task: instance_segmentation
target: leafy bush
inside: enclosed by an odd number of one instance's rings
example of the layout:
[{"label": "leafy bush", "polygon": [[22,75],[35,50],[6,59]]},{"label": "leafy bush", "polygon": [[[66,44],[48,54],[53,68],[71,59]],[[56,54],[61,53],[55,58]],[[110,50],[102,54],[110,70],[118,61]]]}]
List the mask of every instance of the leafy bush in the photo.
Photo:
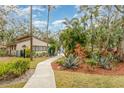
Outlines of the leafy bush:
[{"label": "leafy bush", "polygon": [[1,62],[0,67],[0,77],[3,78],[8,72],[9,74],[10,67],[11,69],[11,64],[10,63],[6,64],[3,63],[3,65]]},{"label": "leafy bush", "polygon": [[54,56],[55,55],[56,47],[54,44],[52,45],[48,48],[48,52],[49,56]]},{"label": "leafy bush", "polygon": [[88,59],[90,60],[86,60],[86,63],[89,65],[94,68],[94,66],[95,66],[99,63],[97,61],[93,59]]},{"label": "leafy bush", "polygon": [[98,53],[93,53],[92,55],[92,59],[93,59],[98,62],[99,62],[99,65],[103,67],[105,69],[111,69],[112,68],[112,64],[111,63],[113,59],[113,55],[112,57],[111,53],[109,53],[105,56],[104,54],[104,56]]},{"label": "leafy bush", "polygon": [[101,56],[100,58],[100,62],[99,60],[101,66],[106,69],[111,69],[112,67],[112,63],[111,65],[112,60],[112,56],[110,55],[106,56],[108,57]]},{"label": "leafy bush", "polygon": [[[30,57],[30,54],[31,52],[29,48],[26,48],[25,51],[25,55],[26,57]],[[34,56],[35,55],[35,51],[32,51],[32,55]]]},{"label": "leafy bush", "polygon": [[91,53],[90,49],[88,49],[85,51],[86,55],[87,58],[91,58],[92,56],[92,51]]},{"label": "leafy bush", "polygon": [[28,68],[29,70],[30,65],[30,61],[27,59],[19,59],[15,61],[12,65],[10,71],[11,73],[18,76],[25,72]]},{"label": "leafy bush", "polygon": [[30,52],[31,52],[29,48],[26,48],[25,51],[25,55],[26,57],[30,57]]},{"label": "leafy bush", "polygon": [[79,58],[74,56],[75,55],[70,54],[67,58],[65,58],[64,62],[63,67],[72,69],[78,67],[79,65]]},{"label": "leafy bush", "polygon": [[92,53],[90,48],[86,48],[85,53],[86,53],[86,57],[89,58],[93,58],[91,57],[95,54],[98,55],[98,50],[93,49],[95,50],[93,52]]},{"label": "leafy bush", "polygon": [[0,56],[6,56],[7,54],[8,53],[4,50],[1,50],[0,48]]},{"label": "leafy bush", "polygon": [[9,78],[10,74],[12,76],[19,76],[25,72],[30,66],[30,61],[27,59],[23,59],[21,58],[14,61],[15,62],[7,63],[1,63],[0,66],[0,79],[4,79]]},{"label": "leafy bush", "polygon": [[43,52],[34,52],[34,55],[32,56],[37,57],[47,56],[49,54],[45,51],[41,51]]},{"label": "leafy bush", "polygon": [[57,63],[58,64],[62,66],[64,63],[65,58],[62,58],[58,60]]}]

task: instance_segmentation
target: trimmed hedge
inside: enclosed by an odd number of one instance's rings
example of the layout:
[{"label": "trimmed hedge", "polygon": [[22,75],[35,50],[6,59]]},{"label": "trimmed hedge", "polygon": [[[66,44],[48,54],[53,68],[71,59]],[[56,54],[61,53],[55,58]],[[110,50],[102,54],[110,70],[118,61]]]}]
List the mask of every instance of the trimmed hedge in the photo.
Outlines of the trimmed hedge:
[{"label": "trimmed hedge", "polygon": [[20,58],[10,63],[0,63],[0,80],[5,79],[7,79],[12,77],[16,77],[22,75],[25,71],[29,69],[30,65],[30,61],[31,60],[27,59]]}]

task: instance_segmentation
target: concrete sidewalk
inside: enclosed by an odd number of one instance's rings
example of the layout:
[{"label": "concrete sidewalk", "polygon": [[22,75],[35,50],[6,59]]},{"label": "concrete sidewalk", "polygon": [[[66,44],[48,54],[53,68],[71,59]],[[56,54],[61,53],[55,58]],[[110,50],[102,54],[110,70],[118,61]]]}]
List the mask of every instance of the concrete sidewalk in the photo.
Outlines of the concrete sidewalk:
[{"label": "concrete sidewalk", "polygon": [[62,55],[60,55],[55,57],[54,57],[44,61],[38,64],[34,73],[32,76],[25,85],[24,88],[56,88],[55,78],[54,77],[54,73],[51,66],[51,63],[58,59],[62,57]]}]

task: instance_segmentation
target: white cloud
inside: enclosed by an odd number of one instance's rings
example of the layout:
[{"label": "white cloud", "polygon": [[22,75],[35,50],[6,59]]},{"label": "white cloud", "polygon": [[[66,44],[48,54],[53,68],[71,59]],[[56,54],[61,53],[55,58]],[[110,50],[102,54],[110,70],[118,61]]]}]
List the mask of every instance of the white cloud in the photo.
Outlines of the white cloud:
[{"label": "white cloud", "polygon": [[29,14],[30,13],[29,9],[30,11],[30,7],[25,7],[27,8],[20,8],[20,14],[22,15]]},{"label": "white cloud", "polygon": [[34,6],[31,8],[35,11],[37,10],[40,11],[45,11],[47,9],[45,7],[39,6]]},{"label": "white cloud", "polygon": [[[42,12],[46,10],[46,8],[41,6],[32,6],[32,10],[34,11],[38,11]],[[30,12],[30,6],[29,6],[25,8],[20,8],[20,12],[23,14],[29,14]]]},{"label": "white cloud", "polygon": [[50,27],[50,30],[55,32],[60,30],[64,28],[66,26],[62,23],[66,20],[55,20],[57,21],[53,21]]},{"label": "white cloud", "polygon": [[[53,32],[58,31],[64,28],[65,26],[61,23],[65,21],[63,20],[55,20],[57,21],[51,22],[53,23],[49,25],[49,30]],[[40,28],[42,30],[46,31],[46,29],[47,21],[41,20],[34,20],[33,23],[34,26]]]},{"label": "white cloud", "polygon": [[39,28],[46,27],[47,22],[45,21],[44,21],[37,20],[33,21],[33,24],[34,26]]},{"label": "white cloud", "polygon": [[66,20],[57,20],[53,22],[52,21],[52,25],[56,25],[61,24]]}]

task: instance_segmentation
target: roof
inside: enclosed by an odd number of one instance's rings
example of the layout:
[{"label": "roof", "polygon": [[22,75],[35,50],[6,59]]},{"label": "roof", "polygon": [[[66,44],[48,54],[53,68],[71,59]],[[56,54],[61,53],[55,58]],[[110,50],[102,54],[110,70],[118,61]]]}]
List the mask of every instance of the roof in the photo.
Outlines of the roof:
[{"label": "roof", "polygon": [[[16,43],[25,41],[30,40],[30,35],[28,34],[24,34],[26,35],[19,36],[16,38],[16,42],[8,44],[7,46],[16,45]],[[32,36],[35,38],[41,41],[45,42],[47,41],[42,40],[39,38],[35,36]]]},{"label": "roof", "polygon": [[[30,35],[29,34],[25,34],[25,35],[17,37],[16,40],[16,42],[21,41],[29,40],[30,39]],[[41,39],[36,36],[31,36],[41,41],[46,42],[46,41]]]}]

